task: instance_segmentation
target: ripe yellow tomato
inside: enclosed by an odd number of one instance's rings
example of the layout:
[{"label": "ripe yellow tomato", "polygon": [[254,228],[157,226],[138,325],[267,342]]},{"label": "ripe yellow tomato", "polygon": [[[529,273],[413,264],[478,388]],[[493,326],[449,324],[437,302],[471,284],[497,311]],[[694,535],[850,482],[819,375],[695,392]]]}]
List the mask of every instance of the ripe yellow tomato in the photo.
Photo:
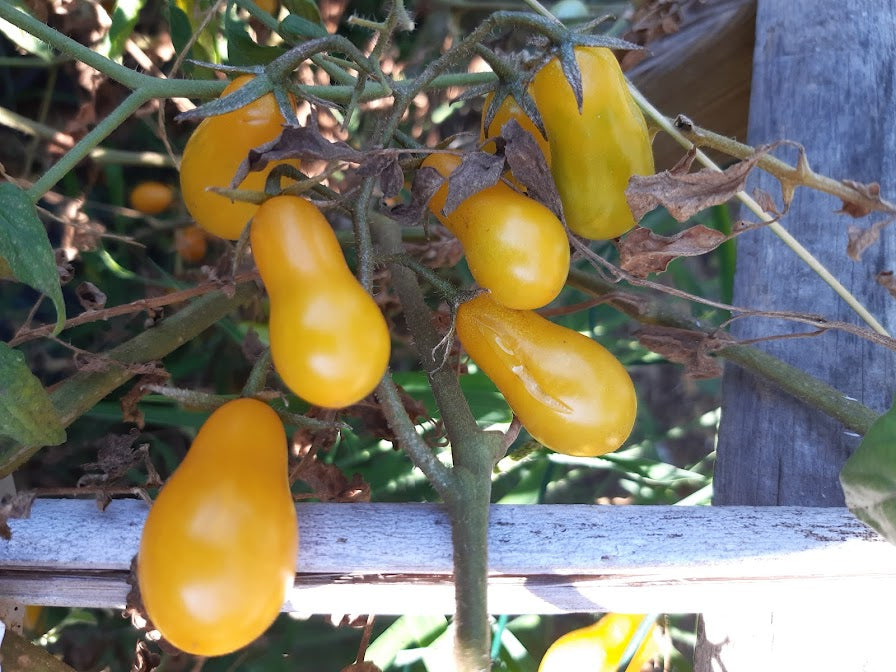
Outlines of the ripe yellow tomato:
[{"label": "ripe yellow tomato", "polygon": [[551,152],[549,143],[513,97],[509,96],[505,97],[499,106],[491,123],[486,130],[485,125],[485,114],[495,94],[490,93],[485,98],[480,126],[480,143],[486,139],[500,135],[502,127],[511,119],[516,120],[522,128],[532,135],[542,152],[549,168],[551,164]]},{"label": "ripe yellow tomato", "polygon": [[341,249],[328,221],[311,201],[295,196],[281,196],[267,200],[259,209],[249,230],[253,255],[270,299],[269,336],[274,367],[287,386],[308,402],[322,407],[339,408],[356,403],[372,392],[384,374],[388,365],[391,343],[387,325],[379,308],[348,268]]},{"label": "ripe yellow tomato", "polygon": [[460,342],[471,358],[496,385],[521,423],[534,438],[551,450],[575,456],[598,456],[618,449],[629,435],[634,423],[637,403],[634,387],[626,370],[612,354],[595,341],[575,331],[553,323],[532,311],[517,311],[502,306],[486,293],[462,304],[457,311],[456,328]]},{"label": "ripe yellow tomato", "polygon": [[287,447],[285,431],[276,413],[263,402],[244,398],[229,402],[217,409],[200,429],[186,457],[161,490],[146,519],[138,555],[137,580],[149,619],[168,641],[184,651],[201,656],[220,656],[245,646],[262,634],[278,615],[294,577],[298,540],[296,513],[287,478]]},{"label": "ripe yellow tomato", "polygon": [[[442,214],[448,191],[447,180],[429,202],[429,207],[443,225],[458,238],[464,250],[471,273],[479,285],[490,290],[495,300],[509,307],[520,309],[530,309],[544,306],[556,297],[564,286],[568,272],[570,255],[568,238],[562,224],[545,206],[502,183],[487,188],[469,197],[449,215]],[[460,157],[442,153],[427,156],[422,167],[431,167],[447,178],[460,162]]]},{"label": "ripe yellow tomato", "polygon": [[152,215],[158,214],[169,208],[173,202],[174,192],[170,186],[156,181],[145,181],[138,184],[130,193],[129,201],[132,208],[141,212]]},{"label": "ripe yellow tomato", "polygon": [[631,96],[615,56],[607,48],[575,47],[575,56],[582,76],[583,104],[580,114],[572,88],[567,81],[557,58],[552,59],[534,76],[529,89],[542,118],[551,150],[551,170],[562,201],[566,223],[573,232],[590,239],[610,239],[628,231],[635,223],[625,197],[625,190],[631,175],[646,175],[654,172],[651,142],[643,115]]},{"label": "ripe yellow tomato", "polygon": [[[643,614],[624,614],[610,613],[601,618],[597,623],[568,633],[554,642],[547,651],[541,662],[538,672],[570,672],[578,670],[590,670],[594,672],[616,672],[629,642],[645,617]],[[654,624],[626,668],[626,672],[639,672],[647,662],[658,655],[658,627]]]},{"label": "ripe yellow tomato", "polygon": [[207,251],[207,240],[205,232],[200,228],[196,226],[190,226],[175,231],[175,245],[178,255],[185,261],[191,263],[197,263],[203,260]]},{"label": "ripe yellow tomato", "polygon": [[[184,150],[180,168],[180,182],[183,198],[189,212],[199,226],[211,233],[227,239],[236,240],[259,207],[255,204],[230,200],[224,196],[206,190],[207,187],[228,187],[238,167],[252,149],[277,138],[285,122],[272,93],[268,94],[246,106],[228,113],[204,119],[192,134]],[[263,191],[267,177],[274,167],[285,164],[298,168],[300,162],[293,160],[271,162],[263,171],[250,172],[238,186],[239,189]],[[253,78],[249,74],[237,78],[223,91],[222,97],[238,89]]]}]

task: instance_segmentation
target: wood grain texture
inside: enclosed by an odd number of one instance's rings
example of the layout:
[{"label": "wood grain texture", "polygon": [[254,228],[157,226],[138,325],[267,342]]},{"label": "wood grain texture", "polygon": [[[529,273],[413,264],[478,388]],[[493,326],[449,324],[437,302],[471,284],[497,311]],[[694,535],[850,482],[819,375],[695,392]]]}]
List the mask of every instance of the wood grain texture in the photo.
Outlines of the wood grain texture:
[{"label": "wood grain texture", "polygon": [[[832,598],[846,603],[881,587],[896,591],[896,550],[842,509],[768,508],[540,506],[495,505],[491,509],[489,601],[493,613],[644,612],[696,612],[737,601],[746,605],[828,604]],[[305,613],[452,613],[454,600],[449,523],[443,508],[426,504],[308,504],[298,505],[300,545],[296,583],[285,609]],[[148,507],[138,500],[117,500],[102,514],[92,501],[39,500],[28,519],[11,521],[13,540],[0,543],[0,594],[21,603],[94,607],[122,606],[127,590],[127,575]]]},{"label": "wood grain texture", "polygon": [[[885,198],[896,192],[896,127],[891,123],[896,73],[896,6],[889,0],[759,0],[748,141],[752,145],[788,138],[805,145],[811,167],[824,174],[866,182],[880,181]],[[729,364],[723,380],[723,406],[715,478],[715,504],[841,506],[844,498],[838,480],[839,471],[860,440],[835,422]],[[851,610],[832,600],[825,625],[811,607],[754,612],[733,601],[729,611],[705,614],[695,665],[697,672],[809,669],[823,672],[849,670],[893,670],[886,621],[875,614],[876,596],[887,595],[883,586],[867,590],[865,609]],[[869,225],[834,212],[842,205],[830,196],[799,189],[792,207],[781,222],[849,288],[891,332],[896,331],[896,302],[873,280],[877,271],[894,268],[896,238],[889,232],[856,263],[846,256],[846,229],[851,224]],[[832,319],[860,323],[843,302],[766,229],[739,236],[734,303],[746,307],[816,313]],[[824,380],[879,412],[888,408],[896,389],[896,354],[846,334],[832,332],[812,339],[779,341],[763,345],[768,351]],[[749,318],[735,323],[733,331],[738,338],[753,338],[805,330],[784,322]],[[773,179],[762,175],[751,184],[779,197],[780,189]]]},{"label": "wood grain texture", "polygon": [[[648,56],[626,74],[648,99],[667,116],[686,115],[699,125],[742,141],[746,140],[750,91],[756,0],[716,0],[712,2],[686,2],[679,30],[647,45]],[[654,143],[654,153],[658,170],[670,168],[684,155],[684,150],[669,137],[659,133]]]}]

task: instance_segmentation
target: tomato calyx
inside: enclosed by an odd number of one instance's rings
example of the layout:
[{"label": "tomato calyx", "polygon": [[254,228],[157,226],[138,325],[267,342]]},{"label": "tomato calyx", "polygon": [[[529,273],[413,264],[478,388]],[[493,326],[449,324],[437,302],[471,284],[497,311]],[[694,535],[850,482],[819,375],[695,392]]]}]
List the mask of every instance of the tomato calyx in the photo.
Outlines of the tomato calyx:
[{"label": "tomato calyx", "polygon": [[[290,97],[283,87],[266,76],[263,68],[241,68],[233,70],[238,73],[253,75],[252,79],[239,88],[225,95],[193,109],[181,113],[174,118],[178,121],[199,120],[229,113],[243,108],[271,93],[275,96],[281,113],[287,124],[297,125],[298,123],[294,110],[290,104]],[[209,64],[204,64],[219,70],[220,66]]]}]

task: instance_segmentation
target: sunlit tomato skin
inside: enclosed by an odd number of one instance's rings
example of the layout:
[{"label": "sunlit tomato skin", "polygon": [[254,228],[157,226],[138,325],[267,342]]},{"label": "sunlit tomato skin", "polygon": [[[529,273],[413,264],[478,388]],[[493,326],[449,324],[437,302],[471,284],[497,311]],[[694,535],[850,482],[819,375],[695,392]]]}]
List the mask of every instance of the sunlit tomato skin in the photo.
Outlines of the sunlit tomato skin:
[{"label": "sunlit tomato skin", "polygon": [[190,226],[175,231],[175,245],[178,255],[185,261],[189,263],[197,263],[203,260],[207,251],[207,239],[204,230],[196,226]]},{"label": "sunlit tomato skin", "polygon": [[298,196],[281,196],[267,200],[259,209],[249,230],[253,254],[270,299],[269,337],[274,367],[286,385],[302,399],[322,407],[339,408],[356,403],[373,391],[387,369],[391,347],[388,327],[378,306],[348,268],[338,241],[328,221],[312,203]]},{"label": "sunlit tomato skin", "polygon": [[563,206],[566,223],[573,232],[590,239],[611,239],[627,231],[636,224],[625,199],[625,190],[630,176],[652,174],[654,170],[651,142],[643,115],[631,96],[615,56],[607,48],[577,47],[574,52],[582,76],[583,106],[580,115],[573,91],[566,79],[558,59],[552,59],[534,76],[529,89],[542,118],[551,150],[551,169]]},{"label": "sunlit tomato skin", "polygon": [[[568,633],[554,642],[546,652],[537,672],[570,672],[574,670],[590,670],[594,672],[616,672],[629,642],[635,634],[645,615],[622,614],[610,613],[601,618],[597,623]],[[647,662],[659,654],[659,647],[657,643],[658,627],[654,624],[626,668],[624,672],[639,672]]]},{"label": "sunlit tomato skin", "polygon": [[218,408],[201,427],[184,460],[162,488],[147,517],[139,547],[137,576],[143,602],[154,626],[175,646],[194,655],[211,656],[223,655],[247,645],[263,633],[278,615],[294,577],[298,540],[295,510],[287,478],[287,447],[285,431],[276,413],[267,405],[254,399],[237,399]]},{"label": "sunlit tomato skin", "polygon": [[[513,97],[509,96],[505,97],[499,106],[491,123],[486,130],[485,123],[485,115],[495,94],[490,93],[485,97],[480,125],[480,142],[501,135],[501,130],[506,123],[512,119],[518,122],[523,129],[532,135],[545,158],[547,165],[551,166],[551,152],[549,143]],[[486,146],[486,151],[492,151]]]},{"label": "sunlit tomato skin", "polygon": [[174,198],[174,191],[169,185],[155,181],[145,181],[138,184],[130,193],[129,201],[132,208],[146,214],[153,215],[159,214],[170,207]]},{"label": "sunlit tomato skin", "polygon": [[[442,214],[448,191],[447,180],[429,202],[429,207],[443,225],[458,238],[464,250],[470,271],[479,285],[490,290],[495,300],[510,308],[529,309],[541,307],[553,300],[564,286],[569,268],[569,242],[563,225],[545,206],[500,182],[471,196],[447,216]],[[433,167],[445,178],[460,164],[460,157],[442,153],[431,155],[424,160],[423,167]]]},{"label": "sunlit tomato skin", "polygon": [[[285,121],[272,94],[268,94],[246,106],[225,114],[206,118],[198,126],[189,139],[183,153],[180,169],[180,185],[186,207],[198,225],[207,231],[226,239],[237,240],[259,205],[246,202],[233,201],[222,195],[207,191],[207,187],[228,187],[238,167],[252,149],[277,138],[281,132]],[[238,189],[263,191],[268,174],[278,165],[289,165],[298,168],[300,162],[293,160],[271,162],[264,170],[252,172],[238,185]],[[253,76],[245,75],[236,78],[222,93],[222,97],[238,89],[251,80]]]},{"label": "sunlit tomato skin", "polygon": [[633,384],[626,370],[612,354],[593,340],[575,331],[553,323],[532,311],[516,311],[502,306],[488,295],[482,294],[461,305],[457,312],[456,329],[461,344],[472,359],[496,385],[521,423],[534,438],[553,451],[575,456],[598,456],[618,449],[629,435],[634,423],[637,403]]}]

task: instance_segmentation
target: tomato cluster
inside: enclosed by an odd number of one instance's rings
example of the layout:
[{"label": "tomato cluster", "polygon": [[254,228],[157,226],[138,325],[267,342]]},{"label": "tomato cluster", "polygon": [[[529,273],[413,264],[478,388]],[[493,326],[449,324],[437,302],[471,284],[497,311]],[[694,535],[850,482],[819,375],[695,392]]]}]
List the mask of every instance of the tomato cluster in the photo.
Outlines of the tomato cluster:
[{"label": "tomato cluster", "polygon": [[[459,340],[473,361],[495,382],[522,425],[543,445],[558,452],[576,456],[598,456],[617,449],[628,437],[634,423],[637,403],[633,384],[625,369],[608,351],[587,336],[550,322],[533,311],[555,298],[565,282],[569,263],[569,244],[562,225],[544,206],[501,182],[470,197],[449,215],[442,212],[446,197],[444,184],[429,206],[464,245],[472,275],[489,292],[459,306],[456,323]],[[631,98],[615,57],[606,48],[582,47],[574,51],[582,75],[583,103],[581,110],[556,58],[550,61],[533,78],[530,90],[548,135],[546,140],[514,99],[506,97],[487,126],[484,109],[481,130],[483,140],[495,136],[506,122],[513,118],[536,139],[557,184],[567,225],[575,233],[591,238],[608,238],[620,235],[635,225],[624,195],[629,177],[654,171],[650,142],[643,116]],[[460,160],[455,157],[434,154],[423,162],[446,176]]]}]

